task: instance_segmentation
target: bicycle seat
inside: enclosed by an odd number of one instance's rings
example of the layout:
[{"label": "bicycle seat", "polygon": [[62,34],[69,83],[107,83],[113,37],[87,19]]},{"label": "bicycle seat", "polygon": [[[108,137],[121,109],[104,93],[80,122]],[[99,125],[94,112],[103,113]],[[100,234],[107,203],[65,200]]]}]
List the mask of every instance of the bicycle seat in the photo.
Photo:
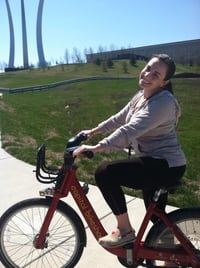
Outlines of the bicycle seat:
[{"label": "bicycle seat", "polygon": [[179,182],[173,185],[167,186],[165,186],[160,188],[161,192],[161,194],[163,194],[167,192],[169,192],[171,194],[176,193],[174,192],[178,189],[177,188],[182,184]]},{"label": "bicycle seat", "polygon": [[162,207],[164,208],[166,204],[167,200],[168,193],[174,193],[176,190],[178,186],[176,185],[174,186],[168,186],[162,187],[158,189],[156,189],[152,191],[143,191],[143,196],[146,208],[147,208],[150,202],[151,199],[151,197],[154,202],[159,202]]}]

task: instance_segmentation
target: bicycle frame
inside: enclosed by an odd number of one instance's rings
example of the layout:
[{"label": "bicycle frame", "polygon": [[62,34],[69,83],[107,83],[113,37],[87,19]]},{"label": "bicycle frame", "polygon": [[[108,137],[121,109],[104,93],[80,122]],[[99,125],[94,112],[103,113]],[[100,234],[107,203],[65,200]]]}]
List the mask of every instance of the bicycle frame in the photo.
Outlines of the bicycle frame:
[{"label": "bicycle frame", "polygon": [[[139,264],[140,259],[152,260],[169,261],[174,262],[181,265],[190,264],[195,268],[200,267],[200,263],[199,259],[195,254],[195,249],[191,242],[184,235],[177,226],[173,224],[165,213],[157,208],[156,200],[159,196],[162,190],[161,188],[157,193],[155,200],[151,202],[138,232],[135,242],[118,248],[105,248],[106,250],[122,259],[126,261],[128,265],[135,266]],[[45,246],[45,240],[48,233],[48,229],[60,199],[66,197],[67,197],[70,192],[87,223],[89,228],[97,240],[107,234],[85,193],[84,187],[82,187],[76,175],[76,171],[77,169],[74,164],[75,159],[72,155],[74,150],[79,146],[82,141],[87,139],[87,136],[83,135],[79,135],[72,138],[68,141],[64,155],[64,162],[61,169],[52,169],[45,166],[45,144],[41,145],[38,150],[36,170],[36,176],[39,181],[43,183],[49,183],[56,182],[55,190],[53,193],[53,197],[46,197],[51,199],[51,204],[48,210],[45,218],[40,230],[40,233],[35,237],[34,246],[39,249],[43,249]],[[161,219],[166,226],[171,229],[174,235],[181,245],[181,249],[149,247],[142,241],[145,231],[151,219],[152,215],[154,215]],[[91,158],[92,157],[91,152],[86,152],[86,157]],[[40,172],[41,170],[49,176],[44,176]]]},{"label": "bicycle frame", "polygon": [[[135,242],[128,247],[108,248],[104,248],[109,252],[119,257],[127,259],[128,264],[137,265],[139,259],[144,259],[166,261],[174,261],[179,264],[185,264],[190,263],[195,268],[200,267],[200,262],[195,254],[193,250],[194,248],[190,241],[182,234],[178,227],[172,224],[165,213],[164,213],[156,207],[156,202],[152,202],[147,210],[147,211],[139,230]],[[107,234],[99,219],[76,176],[76,167],[73,167],[65,173],[64,180],[59,191],[53,194],[52,201],[38,236],[34,244],[36,248],[43,248],[45,240],[46,234],[52,218],[60,199],[66,197],[70,192],[87,223],[96,240]],[[160,248],[156,248],[156,249],[145,246],[144,242],[142,241],[144,233],[150,221],[152,215],[156,215],[158,217],[170,228],[171,228],[175,236],[180,242],[183,249],[181,252],[174,249]],[[62,169],[64,169],[63,165]]]}]

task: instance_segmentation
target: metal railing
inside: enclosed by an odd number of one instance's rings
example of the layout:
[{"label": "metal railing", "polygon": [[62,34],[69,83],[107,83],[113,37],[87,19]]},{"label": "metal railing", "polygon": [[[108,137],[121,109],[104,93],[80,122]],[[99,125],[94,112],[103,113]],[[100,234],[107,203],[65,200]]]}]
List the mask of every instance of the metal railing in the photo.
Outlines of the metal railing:
[{"label": "metal railing", "polygon": [[3,93],[12,93],[10,94],[17,93],[30,92],[32,91],[48,89],[54,88],[58,86],[70,84],[74,83],[87,81],[94,80],[124,80],[135,79],[135,77],[100,77],[96,76],[98,77],[89,77],[79,78],[67,80],[57,82],[49,84],[43,85],[32,86],[28,87],[12,88],[0,88],[0,92]]}]

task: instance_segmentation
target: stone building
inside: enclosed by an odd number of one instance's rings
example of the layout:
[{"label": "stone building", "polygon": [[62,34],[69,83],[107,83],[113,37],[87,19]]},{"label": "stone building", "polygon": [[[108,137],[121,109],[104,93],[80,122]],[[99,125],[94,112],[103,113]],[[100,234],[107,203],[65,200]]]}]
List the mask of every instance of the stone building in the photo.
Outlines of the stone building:
[{"label": "stone building", "polygon": [[169,43],[147,46],[125,49],[111,51],[95,53],[91,54],[87,54],[87,62],[93,62],[97,59],[104,60],[110,58],[114,60],[121,59],[130,59],[131,55],[135,55],[137,59],[146,60],[150,58],[154,54],[164,53],[169,55],[174,59],[176,63],[189,64],[200,64],[200,39],[196,39],[194,40],[183,41],[177,42]]}]

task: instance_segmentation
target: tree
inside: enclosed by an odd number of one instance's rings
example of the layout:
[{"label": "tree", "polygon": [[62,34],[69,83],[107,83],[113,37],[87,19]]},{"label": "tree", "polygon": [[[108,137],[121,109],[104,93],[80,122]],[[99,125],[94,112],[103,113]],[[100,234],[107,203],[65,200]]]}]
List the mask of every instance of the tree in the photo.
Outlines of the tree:
[{"label": "tree", "polygon": [[136,57],[133,53],[130,58],[130,64],[131,66],[135,66],[136,64]]},{"label": "tree", "polygon": [[128,70],[127,63],[128,62],[124,61],[122,62],[122,66],[124,73],[128,73]]},{"label": "tree", "polygon": [[107,72],[107,67],[105,62],[104,60],[101,64],[102,70],[103,72]]},{"label": "tree", "polygon": [[73,49],[73,55],[74,63],[78,63],[78,64],[82,63],[81,56],[81,54],[75,46]]},{"label": "tree", "polygon": [[88,51],[86,47],[84,50],[84,62],[87,62],[87,57]]},{"label": "tree", "polygon": [[1,69],[2,71],[6,69],[7,67],[8,69],[8,64],[5,62],[1,62]]},{"label": "tree", "polygon": [[69,53],[67,48],[65,51],[65,53],[64,57],[66,64],[69,64]]},{"label": "tree", "polygon": [[89,49],[89,54],[93,54],[93,50],[91,46]]},{"label": "tree", "polygon": [[106,63],[108,68],[112,68],[114,64],[111,58],[108,58]]},{"label": "tree", "polygon": [[99,45],[98,49],[98,53],[103,53],[105,51],[103,47],[104,46]]},{"label": "tree", "polygon": [[101,65],[101,61],[100,58],[96,58],[94,61],[94,65],[95,63],[98,67],[99,66]]}]

